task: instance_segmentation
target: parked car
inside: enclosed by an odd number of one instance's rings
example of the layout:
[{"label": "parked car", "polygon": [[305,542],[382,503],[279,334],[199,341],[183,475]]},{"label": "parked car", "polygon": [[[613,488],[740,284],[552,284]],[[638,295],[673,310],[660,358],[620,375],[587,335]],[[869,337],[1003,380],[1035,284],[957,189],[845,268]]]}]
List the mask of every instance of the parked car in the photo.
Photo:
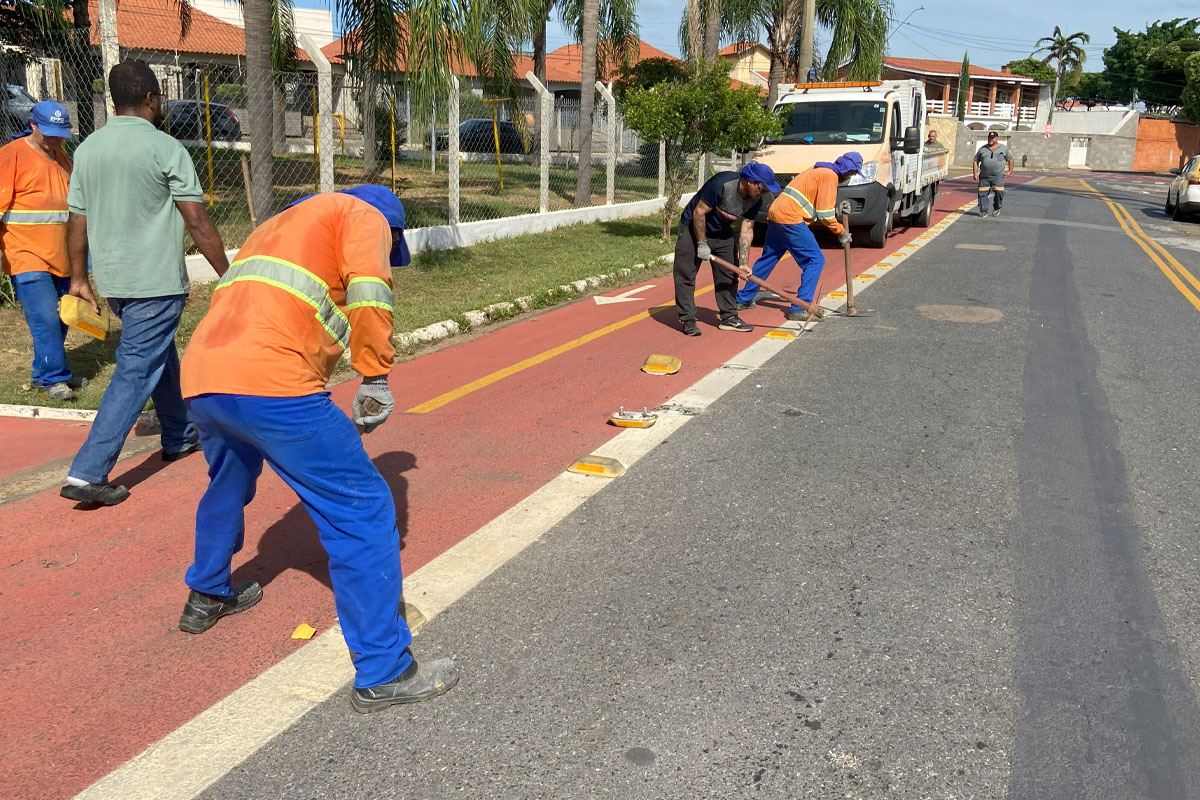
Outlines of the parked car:
[{"label": "parked car", "polygon": [[1165,210],[1174,220],[1179,221],[1190,215],[1200,214],[1200,154],[1191,158],[1182,169],[1171,169],[1170,172],[1176,176],[1168,188]]},{"label": "parked car", "polygon": [[[168,102],[164,127],[175,138],[187,140],[205,140],[204,102],[194,100],[173,100]],[[208,107],[213,141],[238,141],[242,134],[239,119],[227,105],[209,102]]]},{"label": "parked car", "polygon": [[13,84],[6,84],[3,112],[7,126],[15,133],[21,131],[25,126],[30,111],[36,102],[21,86]]},{"label": "parked car", "polygon": [[[499,135],[500,153],[525,155],[528,151],[524,141],[513,122],[499,121],[494,132],[492,119],[481,118],[466,120],[459,125],[460,151],[465,152],[492,153],[496,152],[496,134]],[[439,151],[445,151],[449,148],[447,131],[438,131],[437,142]]]}]

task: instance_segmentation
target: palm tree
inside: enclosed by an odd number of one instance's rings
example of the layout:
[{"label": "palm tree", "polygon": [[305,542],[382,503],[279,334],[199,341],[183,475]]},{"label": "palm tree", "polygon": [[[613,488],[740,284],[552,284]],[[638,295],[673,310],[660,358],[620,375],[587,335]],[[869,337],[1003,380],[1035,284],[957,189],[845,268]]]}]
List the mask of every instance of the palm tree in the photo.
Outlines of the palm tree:
[{"label": "palm tree", "polygon": [[[830,45],[824,60],[825,77],[833,77],[829,72],[845,68],[847,78],[854,80],[877,80],[881,74],[889,19],[893,16],[892,0],[815,0],[815,22],[831,31]],[[800,67],[807,71],[808,66],[802,62]],[[813,26],[809,25],[806,30],[811,31]]]},{"label": "palm tree", "polygon": [[580,140],[575,203],[577,207],[590,206],[591,186],[592,136],[592,118],[595,93],[598,14],[598,0],[583,0],[583,10],[581,24],[581,65]]},{"label": "palm tree", "polygon": [[1090,35],[1083,32],[1077,32],[1067,36],[1063,34],[1059,26],[1055,26],[1053,34],[1038,40],[1031,57],[1035,56],[1039,53],[1046,53],[1041,62],[1048,64],[1054,60],[1057,64],[1050,108],[1047,123],[1051,123],[1062,78],[1068,71],[1073,72],[1079,71],[1086,60],[1086,53],[1081,45],[1090,43]]}]

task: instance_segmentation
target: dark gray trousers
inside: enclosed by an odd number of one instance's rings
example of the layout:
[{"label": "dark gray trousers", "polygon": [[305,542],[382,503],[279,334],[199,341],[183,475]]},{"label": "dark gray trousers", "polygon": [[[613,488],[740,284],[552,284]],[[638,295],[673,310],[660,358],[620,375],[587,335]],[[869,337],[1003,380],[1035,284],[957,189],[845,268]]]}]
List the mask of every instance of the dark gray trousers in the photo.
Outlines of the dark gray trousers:
[{"label": "dark gray trousers", "polygon": [[[674,255],[674,267],[673,271],[676,303],[680,322],[696,319],[695,284],[701,263],[696,256],[696,241],[692,230],[680,221]],[[738,278],[712,263],[714,282],[714,292],[721,319],[737,317],[735,294],[738,288]],[[707,240],[713,254],[733,264],[738,264],[735,237],[719,238],[709,236]]]}]

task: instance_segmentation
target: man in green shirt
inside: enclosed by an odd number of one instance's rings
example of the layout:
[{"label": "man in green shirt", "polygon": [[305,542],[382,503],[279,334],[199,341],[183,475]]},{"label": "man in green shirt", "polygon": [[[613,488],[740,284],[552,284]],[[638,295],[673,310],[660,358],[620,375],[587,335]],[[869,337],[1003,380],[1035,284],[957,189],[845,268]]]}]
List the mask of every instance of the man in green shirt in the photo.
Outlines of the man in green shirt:
[{"label": "man in green shirt", "polygon": [[199,449],[196,428],[188,422],[179,384],[179,358],[173,341],[189,287],[183,248],[185,229],[220,277],[229,267],[219,235],[205,209],[201,186],[189,153],[179,142],[156,128],[163,116],[159,83],[146,62],[130,61],[112,67],[108,83],[116,115],[78,147],[67,202],[69,212],[67,244],[71,270],[70,293],[97,306],[87,277],[87,257],[90,250],[96,287],[123,324],[115,370],[85,443],[74,459],[60,495],[87,505],[114,505],[129,497],[127,488],[108,484],[109,473],[148,398],[153,398],[162,429],[163,459],[172,462]]}]

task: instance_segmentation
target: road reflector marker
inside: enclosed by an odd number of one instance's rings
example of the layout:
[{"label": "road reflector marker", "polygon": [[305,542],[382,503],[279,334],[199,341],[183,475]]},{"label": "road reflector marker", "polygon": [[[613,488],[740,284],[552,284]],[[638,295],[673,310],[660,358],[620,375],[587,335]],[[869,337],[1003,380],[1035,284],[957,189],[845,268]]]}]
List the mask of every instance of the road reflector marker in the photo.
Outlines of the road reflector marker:
[{"label": "road reflector marker", "polygon": [[874,268],[883,269],[890,269],[893,265],[883,262],[874,264]]},{"label": "road reflector marker", "polygon": [[597,477],[613,478],[619,476],[625,472],[626,467],[614,458],[592,455],[581,457],[568,468],[568,472]]},{"label": "road reflector marker", "polygon": [[773,338],[789,340],[793,340],[797,338],[797,334],[793,331],[782,329],[777,329],[775,330],[770,330],[764,334],[764,338]]},{"label": "road reflector marker", "polygon": [[909,244],[903,245],[903,248],[908,249],[919,249],[920,246],[916,244],[911,243]]},{"label": "road reflector marker", "polygon": [[291,635],[292,639],[308,640],[312,638],[316,631],[313,627],[306,623],[300,623]]},{"label": "road reflector marker", "polygon": [[641,368],[642,371],[649,374],[660,375],[673,374],[679,371],[681,367],[681,359],[677,357],[673,356],[658,354],[651,354],[645,360]]},{"label": "road reflector marker", "polygon": [[827,293],[826,297],[842,298],[846,298],[846,292],[838,291],[835,291]]},{"label": "road reflector marker", "polygon": [[857,276],[856,275],[856,279],[868,281],[877,279],[875,276],[864,273]]},{"label": "road reflector marker", "polygon": [[640,412],[636,411],[626,411],[622,406],[619,411],[609,416],[608,423],[618,427],[629,428],[648,428],[653,426],[657,420],[657,415],[644,409]]}]

